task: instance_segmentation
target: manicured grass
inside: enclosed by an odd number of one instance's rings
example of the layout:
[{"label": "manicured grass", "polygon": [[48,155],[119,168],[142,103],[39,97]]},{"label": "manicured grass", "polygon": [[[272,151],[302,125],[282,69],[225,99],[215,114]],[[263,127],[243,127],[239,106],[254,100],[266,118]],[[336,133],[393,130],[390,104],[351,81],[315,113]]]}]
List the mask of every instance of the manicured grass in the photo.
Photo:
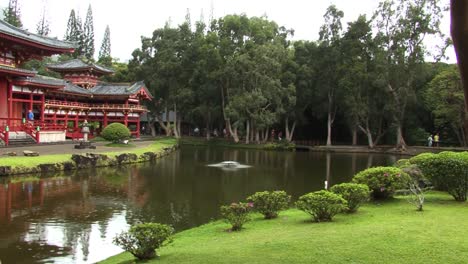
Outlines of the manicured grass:
[{"label": "manicured grass", "polygon": [[[41,164],[46,164],[64,162],[71,160],[71,154],[59,154],[55,155],[48,155],[32,157],[17,156],[13,157],[6,157],[0,159],[0,164],[3,166],[10,166],[14,168],[20,166],[27,167],[33,167],[37,166]],[[124,153],[134,153],[140,155],[144,153],[149,151],[156,152],[166,147],[170,147],[177,144],[177,140],[173,138],[161,138],[153,142],[149,142],[147,147],[125,150],[127,151],[119,151],[102,153],[107,155],[112,156],[118,155]]]},{"label": "manicured grass", "polygon": [[[211,223],[175,234],[173,243],[158,250],[160,257],[144,263],[422,263],[464,263],[468,258],[468,203],[455,202],[449,195],[433,192],[427,196],[425,211],[419,213],[403,196],[384,203],[369,203],[360,208],[357,213],[348,215],[344,214],[339,215],[330,223],[311,223],[309,215],[294,208],[282,213],[278,219],[264,221],[260,215],[255,215],[252,221],[247,223],[241,232],[225,232],[229,225],[221,221]],[[135,261],[131,254],[124,253],[103,261],[102,263],[131,263]]]},{"label": "manicured grass", "polygon": [[33,167],[37,166],[41,164],[46,164],[62,162],[69,161],[71,158],[71,154],[58,154],[54,155],[48,155],[32,157],[19,156],[13,157],[9,157],[1,158],[0,160],[0,164],[3,166],[9,166],[16,167],[20,166],[27,167]]}]

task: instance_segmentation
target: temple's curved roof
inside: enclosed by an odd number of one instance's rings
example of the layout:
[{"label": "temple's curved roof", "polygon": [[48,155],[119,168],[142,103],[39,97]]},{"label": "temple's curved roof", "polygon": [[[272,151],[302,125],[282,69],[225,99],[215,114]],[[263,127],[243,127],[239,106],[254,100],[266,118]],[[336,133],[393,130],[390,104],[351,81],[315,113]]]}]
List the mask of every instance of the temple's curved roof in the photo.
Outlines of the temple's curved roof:
[{"label": "temple's curved roof", "polygon": [[52,70],[60,72],[61,71],[76,71],[91,70],[102,73],[103,74],[110,74],[115,72],[113,70],[97,64],[90,62],[84,62],[83,60],[79,59],[74,59],[72,60],[47,65],[47,69],[48,68]]},{"label": "temple's curved roof", "polygon": [[23,41],[31,43],[38,45],[42,48],[47,48],[55,50],[59,50],[65,52],[69,52],[73,51],[75,47],[74,43],[59,40],[55,38],[44,37],[13,26],[6,22],[0,19],[0,34],[2,38],[8,39],[14,41]]}]

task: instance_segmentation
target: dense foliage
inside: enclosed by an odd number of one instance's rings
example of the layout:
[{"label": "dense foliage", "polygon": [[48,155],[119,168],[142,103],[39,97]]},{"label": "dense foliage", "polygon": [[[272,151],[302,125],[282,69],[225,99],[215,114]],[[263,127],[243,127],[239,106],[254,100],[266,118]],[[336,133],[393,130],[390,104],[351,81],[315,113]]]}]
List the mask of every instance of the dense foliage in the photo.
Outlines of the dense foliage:
[{"label": "dense foliage", "polygon": [[103,138],[109,141],[115,142],[117,143],[122,141],[123,140],[130,138],[131,134],[129,128],[124,125],[120,123],[112,123],[105,127],[102,132],[101,135]]},{"label": "dense foliage", "polygon": [[169,240],[175,229],[167,225],[156,223],[141,223],[143,224],[138,224],[131,227],[128,232],[124,232],[118,235],[113,239],[113,243],[121,247],[139,259],[150,259],[156,256],[156,250],[162,246],[164,242]]},{"label": "dense foliage", "polygon": [[314,222],[323,222],[332,221],[332,217],[346,209],[347,203],[345,199],[341,196],[337,194],[328,191],[322,190],[320,191],[314,192],[306,194],[300,197],[296,203],[297,208],[311,215]]},{"label": "dense foliage", "polygon": [[[137,79],[143,79],[152,92],[159,96],[150,106],[150,128],[156,123],[169,135],[181,136],[181,120],[195,127],[203,128],[204,135],[209,138],[213,131],[225,131],[224,135],[238,141],[259,143],[281,138],[290,142],[297,133],[299,138],[316,139],[331,145],[334,139],[356,143],[360,141],[373,147],[383,141],[387,143],[396,143],[403,149],[408,141],[412,144],[423,144],[429,133],[442,132],[443,141],[453,140],[461,130],[447,129],[452,123],[439,121],[434,123],[429,100],[419,100],[428,88],[428,83],[444,68],[437,64],[427,64],[424,60],[428,51],[423,40],[432,35],[439,43],[444,41],[439,35],[439,26],[442,13],[438,0],[422,1],[382,1],[371,20],[362,14],[346,28],[340,20],[345,15],[338,7],[333,5],[327,8],[317,41],[289,41],[294,31],[280,26],[264,17],[248,17],[244,15],[231,15],[211,20],[207,26],[203,20],[192,23],[188,14],[185,22],[175,27],[167,23],[164,27],[156,29],[151,37],[142,38],[142,47],[133,52],[133,58],[129,63],[129,75]],[[170,111],[174,120],[162,117]],[[437,81],[435,87],[446,89]],[[456,107],[464,107],[457,100]]]},{"label": "dense foliage", "polygon": [[240,231],[242,228],[243,224],[250,220],[249,214],[252,209],[253,205],[252,203],[246,203],[240,202],[238,203],[233,203],[229,205],[221,206],[220,211],[221,211],[221,215],[227,222],[231,224],[231,231]]},{"label": "dense foliage", "polygon": [[[103,77],[108,81],[128,81],[143,80],[156,99],[149,103],[148,123],[152,133],[156,133],[156,122],[167,135],[182,136],[197,127],[204,137],[223,136],[236,142],[263,143],[280,139],[289,142],[295,139],[313,140],[315,144],[330,144],[339,143],[366,144],[371,148],[382,143],[405,147],[406,143],[423,145],[430,134],[440,133],[442,145],[467,145],[468,131],[461,125],[464,118],[464,108],[458,70],[454,67],[437,62],[449,41],[442,38],[439,27],[443,12],[440,0],[399,0],[381,2],[371,17],[362,15],[345,25],[341,21],[345,14],[337,6],[331,5],[325,11],[318,39],[314,41],[290,41],[295,31],[281,26],[265,17],[248,17],[244,15],[229,15],[206,22],[202,19],[193,23],[188,13],[184,22],[175,26],[168,22],[164,27],[156,28],[151,36],[142,37],[141,47],[134,51],[128,65],[114,62],[111,56],[110,29],[106,28],[99,56],[99,63],[116,69],[116,77]],[[74,56],[85,55],[92,58],[92,13],[89,7],[84,26],[72,9],[65,38],[79,43]],[[437,58],[436,63],[426,62],[429,54]],[[182,122],[189,128],[182,131]],[[427,47],[425,43],[442,48]]]},{"label": "dense foliage", "polygon": [[421,154],[410,159],[410,162],[417,165],[421,170],[424,176],[428,178],[437,189],[446,191],[454,197],[458,201],[467,201],[468,183],[468,152],[463,152],[459,153],[453,152],[443,152],[438,154],[427,153]]},{"label": "dense foliage", "polygon": [[360,205],[364,202],[368,200],[370,195],[370,191],[367,185],[362,184],[348,183],[341,183],[343,184],[338,184],[331,187],[331,192],[335,193],[342,196],[347,202],[347,211],[351,213],[356,212]]},{"label": "dense foliage", "polygon": [[374,167],[362,171],[356,174],[353,178],[353,183],[363,184],[367,185],[372,192],[373,198],[378,199],[385,199],[393,196],[396,190],[405,189],[412,181],[411,177],[407,173],[403,172],[400,168],[392,167]]},{"label": "dense foliage", "polygon": [[271,191],[273,192],[266,191],[258,192],[248,197],[247,196],[247,201],[253,203],[254,210],[264,215],[264,219],[272,219],[278,217],[279,211],[284,210],[288,208],[291,197],[284,191]]}]

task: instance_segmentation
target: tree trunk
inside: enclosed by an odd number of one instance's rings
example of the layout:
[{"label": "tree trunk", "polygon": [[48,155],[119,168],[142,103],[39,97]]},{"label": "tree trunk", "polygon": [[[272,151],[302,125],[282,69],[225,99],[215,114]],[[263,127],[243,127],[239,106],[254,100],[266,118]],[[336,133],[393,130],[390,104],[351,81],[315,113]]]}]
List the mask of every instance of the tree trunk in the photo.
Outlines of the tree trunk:
[{"label": "tree trunk", "polygon": [[296,124],[296,121],[294,121],[292,127],[290,131],[289,128],[289,118],[286,118],[285,123],[285,139],[289,142],[291,142],[293,137],[294,132]]},{"label": "tree trunk", "polygon": [[291,142],[293,138],[297,122],[295,121],[294,120],[293,124],[290,134],[289,138],[287,139],[289,143],[290,142]]},{"label": "tree trunk", "polygon": [[331,141],[332,127],[332,122],[331,118],[332,114],[330,110],[328,113],[327,126],[327,137],[326,146],[330,146],[332,145]]},{"label": "tree trunk", "polygon": [[398,124],[397,127],[397,141],[396,148],[399,150],[405,151],[407,146],[405,141],[403,137],[403,133],[401,124]]},{"label": "tree trunk", "polygon": [[155,121],[156,120],[152,119],[149,121],[149,125],[151,133],[151,134],[154,138],[156,135]]},{"label": "tree trunk", "polygon": [[171,136],[171,130],[169,120],[169,113],[167,108],[166,106],[164,114],[166,115],[166,123],[165,125],[162,119],[162,115],[157,117],[156,116],[157,121],[161,127],[162,128],[163,128],[166,134],[166,136]]},{"label": "tree trunk", "polygon": [[[268,137],[269,133],[269,128],[266,128],[264,132],[263,139],[263,143],[266,143],[268,141],[269,135]],[[274,138],[272,138],[272,141],[274,141]]]},{"label": "tree trunk", "polygon": [[453,42],[455,49],[456,54],[462,82],[464,91],[465,111],[464,133],[464,137],[468,139],[468,2],[459,0],[451,0],[451,33]]},{"label": "tree trunk", "polygon": [[352,136],[352,145],[355,146],[357,145],[357,130],[356,126],[353,126],[352,130],[351,128]]},{"label": "tree trunk", "polygon": [[255,140],[257,144],[260,144],[260,132],[257,128],[255,136]]},{"label": "tree trunk", "polygon": [[174,124],[173,131],[174,135],[176,138],[180,138],[179,132],[177,126],[178,123],[176,122],[178,121],[177,118],[177,107],[175,103],[173,104],[174,110]]},{"label": "tree trunk", "polygon": [[364,128],[360,125],[358,126],[361,131],[365,134],[368,140],[368,147],[372,149],[375,146],[373,141],[373,137],[371,132],[367,124],[366,123],[366,128]]},{"label": "tree trunk", "polygon": [[249,144],[250,142],[249,143],[250,137],[250,122],[248,119],[246,122],[246,133],[245,140],[245,144]]}]

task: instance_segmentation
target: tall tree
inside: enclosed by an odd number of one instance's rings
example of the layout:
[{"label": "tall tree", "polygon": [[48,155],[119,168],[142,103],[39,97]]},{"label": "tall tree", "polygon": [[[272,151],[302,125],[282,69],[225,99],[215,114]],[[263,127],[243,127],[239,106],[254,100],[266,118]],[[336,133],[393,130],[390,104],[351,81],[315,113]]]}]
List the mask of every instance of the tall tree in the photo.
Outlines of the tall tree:
[{"label": "tall tree", "polygon": [[386,131],[383,126],[385,122],[386,99],[380,97],[381,94],[385,92],[381,85],[376,85],[374,76],[376,68],[375,58],[375,46],[372,35],[371,22],[366,19],[365,15],[361,15],[356,21],[350,23],[347,31],[344,35],[342,40],[341,51],[343,62],[339,69],[340,79],[339,85],[344,94],[342,102],[344,109],[344,116],[351,129],[353,137],[353,145],[357,144],[357,129],[366,135],[369,147],[373,148]]},{"label": "tall tree", "polygon": [[94,54],[95,50],[94,41],[94,33],[93,16],[92,12],[91,3],[88,8],[83,30],[84,44],[84,55],[88,60],[93,59]]},{"label": "tall tree", "polygon": [[40,20],[39,21],[36,26],[36,30],[37,34],[44,36],[48,36],[49,32],[50,34],[50,29],[49,22],[46,17],[46,5],[44,5]]},{"label": "tall tree", "polygon": [[433,35],[440,34],[440,22],[442,15],[442,11],[437,0],[400,0],[396,2],[388,0],[379,4],[379,6],[374,16],[377,29],[377,33],[376,40],[382,52],[379,56],[382,71],[380,75],[381,82],[384,83],[392,101],[392,112],[394,126],[396,130],[396,147],[399,149],[406,149],[406,142],[404,138],[404,122],[406,117],[408,104],[415,99],[415,92],[417,85],[415,84],[418,73],[422,68],[427,50],[423,41],[427,35]]},{"label": "tall tree", "polygon": [[108,25],[107,24],[99,53],[98,62],[106,66],[111,66],[112,62],[111,51],[110,29]]},{"label": "tall tree", "polygon": [[327,117],[327,138],[326,145],[331,147],[332,143],[331,139],[332,137],[332,127],[334,123],[337,111],[338,83],[338,75],[336,70],[339,66],[340,61],[339,48],[341,37],[341,32],[342,28],[341,19],[344,15],[343,11],[339,10],[334,4],[328,7],[324,16],[325,22],[321,27],[319,34],[320,35],[319,42],[320,43],[319,48],[321,51],[322,55],[319,59],[320,63],[319,84],[320,85],[325,97]]},{"label": "tall tree", "polygon": [[464,106],[464,98],[463,89],[461,83],[461,79],[458,70],[455,66],[452,66],[441,72],[428,84],[428,88],[424,96],[427,105],[431,110],[435,119],[435,124],[439,130],[444,127],[447,126],[454,132],[461,146],[467,146],[467,139],[465,136],[466,132],[464,126],[465,115]]},{"label": "tall tree", "polygon": [[23,25],[21,21],[20,7],[18,3],[18,0],[10,0],[8,6],[3,10],[4,20],[6,22],[16,27],[21,28],[22,28]]},{"label": "tall tree", "polygon": [[81,20],[75,13],[74,9],[72,9],[70,13],[69,19],[67,25],[67,29],[65,35],[65,40],[73,42],[76,44],[75,52],[73,53],[73,57],[76,58],[83,55],[84,47],[84,41],[82,25]]}]

